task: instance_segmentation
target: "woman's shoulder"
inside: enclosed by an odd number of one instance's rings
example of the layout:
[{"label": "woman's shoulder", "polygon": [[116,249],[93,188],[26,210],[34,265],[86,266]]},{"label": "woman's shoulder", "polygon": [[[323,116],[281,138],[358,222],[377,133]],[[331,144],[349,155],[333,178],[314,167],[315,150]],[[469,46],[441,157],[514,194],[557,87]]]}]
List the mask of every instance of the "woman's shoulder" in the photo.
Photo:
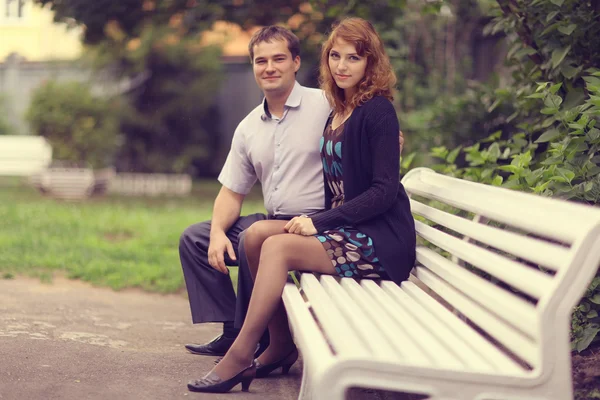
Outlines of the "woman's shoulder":
[{"label": "woman's shoulder", "polygon": [[374,114],[379,115],[389,113],[395,113],[394,107],[392,103],[386,96],[380,95],[376,95],[371,98],[364,103],[360,107],[366,115]]}]

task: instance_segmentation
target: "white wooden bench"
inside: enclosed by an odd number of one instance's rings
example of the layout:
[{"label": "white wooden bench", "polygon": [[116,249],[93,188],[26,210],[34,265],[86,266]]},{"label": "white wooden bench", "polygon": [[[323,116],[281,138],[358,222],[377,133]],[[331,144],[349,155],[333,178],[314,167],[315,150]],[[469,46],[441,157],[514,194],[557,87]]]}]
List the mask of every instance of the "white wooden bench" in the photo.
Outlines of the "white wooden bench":
[{"label": "white wooden bench", "polygon": [[0,176],[30,176],[39,172],[47,168],[52,159],[52,148],[44,138],[39,136],[19,135],[0,135]]},{"label": "white wooden bench", "polygon": [[[442,176],[424,167],[408,172],[402,181],[410,196],[413,214],[423,217],[431,223],[416,222],[417,235],[432,245],[417,247],[417,263],[410,280],[399,286],[389,281],[381,282],[324,276],[318,279],[313,274],[301,274],[300,290],[290,282],[284,289],[283,298],[293,333],[305,364],[300,397],[332,400],[343,399],[349,387],[363,387],[424,394],[439,400],[573,399],[569,337],[571,312],[596,273],[600,260],[600,209]],[[457,215],[440,210],[441,203],[458,208],[464,213]],[[500,286],[479,275],[491,276],[504,283]]]}]

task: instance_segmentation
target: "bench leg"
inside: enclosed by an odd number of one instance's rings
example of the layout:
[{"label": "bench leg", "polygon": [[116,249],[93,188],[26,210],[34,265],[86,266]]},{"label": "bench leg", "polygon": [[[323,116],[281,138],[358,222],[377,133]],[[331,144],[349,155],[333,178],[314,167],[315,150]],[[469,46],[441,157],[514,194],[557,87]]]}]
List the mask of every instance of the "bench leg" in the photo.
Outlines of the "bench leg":
[{"label": "bench leg", "polygon": [[300,392],[298,398],[298,400],[307,400],[311,398],[310,393],[308,382],[309,381],[308,376],[306,363],[303,363],[303,368],[301,384]]}]

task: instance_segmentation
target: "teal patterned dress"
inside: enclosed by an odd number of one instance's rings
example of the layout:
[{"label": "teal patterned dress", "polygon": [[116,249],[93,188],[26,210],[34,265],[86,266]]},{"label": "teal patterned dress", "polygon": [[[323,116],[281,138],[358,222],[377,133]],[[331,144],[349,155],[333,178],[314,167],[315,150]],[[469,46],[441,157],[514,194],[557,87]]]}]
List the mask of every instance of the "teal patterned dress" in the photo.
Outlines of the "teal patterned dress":
[{"label": "teal patterned dress", "polygon": [[[389,278],[375,253],[372,239],[351,226],[342,226],[335,229],[327,230],[319,234],[315,235],[325,249],[338,275],[345,277],[381,279],[389,279]],[[335,208],[343,204],[344,200],[342,161],[342,150],[344,123],[333,131],[332,126],[332,118],[330,118],[320,143],[320,148],[325,178],[325,184],[329,186],[333,195],[331,207]]]}]

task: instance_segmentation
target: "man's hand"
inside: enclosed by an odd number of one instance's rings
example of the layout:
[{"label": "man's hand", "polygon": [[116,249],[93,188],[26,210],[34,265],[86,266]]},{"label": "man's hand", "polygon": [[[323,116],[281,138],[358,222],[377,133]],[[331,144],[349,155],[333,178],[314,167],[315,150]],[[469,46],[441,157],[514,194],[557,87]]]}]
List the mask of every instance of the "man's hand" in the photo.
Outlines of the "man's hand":
[{"label": "man's hand", "polygon": [[235,253],[231,241],[229,240],[224,232],[215,233],[211,233],[208,251],[208,259],[209,263],[213,268],[222,273],[227,274],[229,273],[224,261],[224,254],[227,252],[231,260],[236,260]]},{"label": "man's hand", "polygon": [[297,234],[307,236],[313,235],[317,233],[317,231],[313,224],[312,219],[306,216],[302,216],[298,217],[295,217],[291,220],[285,225],[284,229],[289,233]]},{"label": "man's hand", "polygon": [[400,154],[401,154],[403,149],[404,139],[403,133],[404,132],[400,131],[399,136],[400,150]]}]

